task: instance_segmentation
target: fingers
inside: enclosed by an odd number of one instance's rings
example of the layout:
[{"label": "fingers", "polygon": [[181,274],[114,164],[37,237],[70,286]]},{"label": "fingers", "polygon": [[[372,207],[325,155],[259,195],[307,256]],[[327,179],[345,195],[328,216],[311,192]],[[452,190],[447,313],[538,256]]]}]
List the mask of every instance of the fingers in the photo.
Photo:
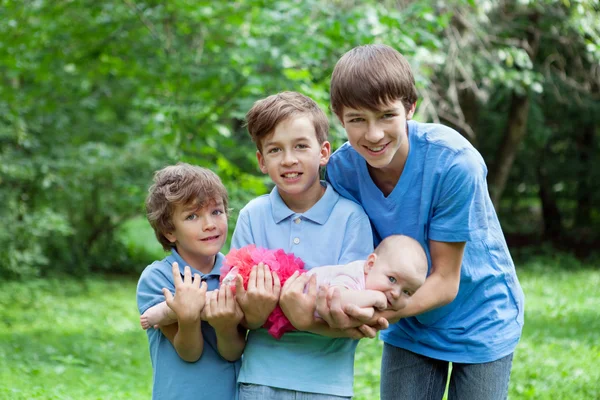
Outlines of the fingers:
[{"label": "fingers", "polygon": [[256,287],[260,292],[264,291],[265,287],[265,266],[261,261],[257,267]]},{"label": "fingers", "polygon": [[191,274],[191,270],[189,266],[185,266],[184,269],[184,276],[183,283],[190,284],[191,284],[192,280]]},{"label": "fingers", "polygon": [[200,287],[202,283],[206,283],[204,282],[202,282],[201,277],[198,273],[195,273],[193,277],[192,285],[196,287]]},{"label": "fingers", "polygon": [[278,275],[277,272],[273,271],[272,273],[273,277],[273,292],[277,298],[278,297],[279,297],[281,290],[281,283]]},{"label": "fingers", "polygon": [[296,271],[287,279],[282,288],[282,291],[287,291],[294,283],[298,277],[300,272]]},{"label": "fingers", "polygon": [[182,281],[179,266],[177,262],[173,262],[172,267],[172,272],[175,286],[181,285]]},{"label": "fingers", "polygon": [[376,336],[377,330],[367,325],[362,325],[358,327],[358,330],[365,336],[363,337],[371,338],[375,338]]},{"label": "fingers", "polygon": [[198,281],[201,282],[199,287],[200,289],[200,294],[204,296],[207,292],[207,285],[206,281],[201,281],[199,275],[198,277]]},{"label": "fingers", "polygon": [[272,290],[273,286],[273,273],[268,265],[263,265],[264,267],[264,287],[268,290]]},{"label": "fingers", "polygon": [[250,272],[250,276],[248,278],[248,290],[250,290],[256,288],[256,275],[258,272],[258,266],[255,265]]},{"label": "fingers", "polygon": [[243,285],[243,280],[242,276],[238,274],[235,279],[236,295],[236,297],[241,298],[245,297],[246,291]]},{"label": "fingers", "polygon": [[165,298],[167,305],[171,306],[170,305],[173,301],[173,296],[169,290],[163,287],[162,292]]},{"label": "fingers", "polygon": [[315,297],[317,294],[317,290],[316,277],[315,275],[311,275],[308,282],[307,294],[311,297]]},{"label": "fingers", "polygon": [[225,300],[225,305],[229,311],[229,309],[234,309],[235,300],[233,297],[232,289],[229,284],[224,286],[226,287],[223,288]]},{"label": "fingers", "polygon": [[353,318],[354,318],[364,323],[368,323],[372,316],[368,308],[361,308],[353,304],[347,304],[344,308],[342,312]]},{"label": "fingers", "polygon": [[379,329],[382,330],[387,329],[389,326],[389,322],[386,318],[380,317],[377,321],[378,326],[379,324]]}]

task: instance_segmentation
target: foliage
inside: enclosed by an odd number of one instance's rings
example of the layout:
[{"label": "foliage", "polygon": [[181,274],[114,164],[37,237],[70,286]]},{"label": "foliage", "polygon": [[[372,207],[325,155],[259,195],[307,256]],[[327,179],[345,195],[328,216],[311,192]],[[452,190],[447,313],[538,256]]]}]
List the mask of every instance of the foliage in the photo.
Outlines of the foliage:
[{"label": "foliage", "polygon": [[[0,282],[0,355],[4,368],[0,369],[0,398],[23,399],[148,399],[151,391],[151,369],[146,337],[139,325],[135,302],[135,281],[129,279],[112,279],[91,275],[80,278],[32,279],[21,282]],[[597,288],[600,283],[600,272],[571,258],[558,254],[556,258],[534,258],[517,271],[526,296],[525,332],[515,354],[509,393],[510,399],[592,399],[600,396],[597,383],[600,379],[597,361],[600,356],[600,320],[596,317],[600,304]],[[382,344],[379,340],[362,340],[358,347],[355,364],[355,399],[379,399],[379,373]]]},{"label": "foliage", "polygon": [[[288,1],[240,0],[233,2],[133,0],[0,2],[0,200],[5,205],[0,212],[5,227],[0,237],[6,245],[0,249],[0,275],[19,277],[58,272],[129,271],[148,256],[123,247],[118,237],[126,222],[143,216],[143,201],[154,170],[181,160],[206,166],[218,173],[230,191],[235,214],[250,199],[269,190],[269,183],[256,169],[255,149],[243,127],[243,116],[255,100],[281,90],[298,90],[311,96],[327,110],[329,74],[340,55],[355,45],[377,42],[391,44],[407,56],[413,66],[420,96],[419,118],[450,123],[479,145],[486,159],[492,162],[507,119],[507,100],[512,91],[533,96],[529,129],[506,188],[506,203],[513,204],[525,195],[539,205],[539,182],[535,170],[545,167],[567,230],[583,228],[590,241],[599,223],[597,173],[590,167],[598,157],[598,112],[599,10],[593,1],[493,2],[486,0],[457,0],[443,4],[435,1]],[[532,34],[531,15],[540,15],[534,34],[540,34],[539,54],[534,58],[520,38]],[[345,138],[340,126],[332,116],[331,140],[336,148]],[[460,96],[468,89],[476,93],[476,107],[466,107]],[[516,230],[544,224],[519,224],[516,218]],[[544,164],[535,163],[535,154],[544,154]],[[476,123],[471,124],[469,112],[477,114]],[[576,130],[569,122],[579,121]]]}]

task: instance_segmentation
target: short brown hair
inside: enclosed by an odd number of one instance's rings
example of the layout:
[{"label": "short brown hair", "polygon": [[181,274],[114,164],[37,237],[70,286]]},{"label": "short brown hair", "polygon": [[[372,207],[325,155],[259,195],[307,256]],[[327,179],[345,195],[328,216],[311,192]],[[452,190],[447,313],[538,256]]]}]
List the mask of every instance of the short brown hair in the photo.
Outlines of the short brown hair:
[{"label": "short brown hair", "polygon": [[341,121],[344,106],[355,109],[365,108],[372,111],[377,111],[393,102],[401,100],[407,113],[417,99],[417,94],[414,77],[409,63],[398,51],[386,45],[376,44],[357,46],[344,54],[337,63],[333,71],[330,87],[331,108]]},{"label": "short brown hair", "polygon": [[290,117],[299,115],[308,116],[313,122],[318,142],[322,145],[328,138],[329,123],[325,114],[315,101],[309,97],[299,93],[286,91],[268,97],[257,101],[253,105],[246,115],[246,122],[249,133],[258,150],[262,151],[262,139],[272,133],[278,124]]},{"label": "short brown hair", "polygon": [[153,185],[149,188],[146,203],[147,218],[164,250],[169,251],[174,245],[165,237],[165,233],[170,233],[175,229],[172,219],[173,213],[177,205],[196,204],[200,209],[210,202],[222,200],[226,214],[228,210],[228,195],[226,189],[217,175],[208,169],[183,163],[165,167],[154,174]]}]

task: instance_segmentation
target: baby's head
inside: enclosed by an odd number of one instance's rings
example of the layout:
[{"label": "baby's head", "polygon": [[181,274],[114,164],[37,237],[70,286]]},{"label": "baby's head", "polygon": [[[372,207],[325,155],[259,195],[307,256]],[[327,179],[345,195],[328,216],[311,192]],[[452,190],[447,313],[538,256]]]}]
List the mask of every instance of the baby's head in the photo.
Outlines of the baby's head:
[{"label": "baby's head", "polygon": [[418,288],[422,286],[426,278],[428,269],[428,263],[426,254],[419,242],[407,236],[401,235],[393,235],[384,239],[369,257],[365,263],[366,289],[381,291],[386,295],[389,308],[396,310],[404,308],[407,304],[408,300]]}]

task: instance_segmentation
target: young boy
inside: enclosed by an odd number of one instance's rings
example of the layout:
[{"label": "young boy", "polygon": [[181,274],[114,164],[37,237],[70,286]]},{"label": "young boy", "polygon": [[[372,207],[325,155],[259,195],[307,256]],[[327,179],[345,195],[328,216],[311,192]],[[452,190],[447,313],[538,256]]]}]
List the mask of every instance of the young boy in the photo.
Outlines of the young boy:
[{"label": "young boy", "polygon": [[[164,168],[156,173],[146,201],[147,216],[158,240],[165,250],[170,250],[171,254],[161,261],[155,261],[142,272],[137,289],[137,303],[140,314],[165,299],[178,316],[176,324],[147,330],[153,373],[153,399],[232,399],[236,397],[237,389],[236,382],[239,362],[234,361],[240,358],[244,345],[244,333],[238,330],[238,324],[241,319],[241,311],[237,312],[226,300],[227,290],[220,294],[220,310],[213,304],[205,306],[205,293],[217,288],[219,281],[219,271],[224,256],[219,252],[225,241],[227,233],[227,214],[228,198],[226,190],[217,176],[209,170],[182,163]],[[200,322],[200,312],[205,307],[209,323]],[[223,310],[225,304],[229,305],[228,313]]]},{"label": "young boy", "polygon": [[[376,312],[374,318],[383,316],[395,324],[380,335],[384,343],[381,377],[381,399],[442,398],[447,381],[449,361],[453,364],[449,390],[449,399],[506,399],[513,353],[522,332],[524,299],[500,225],[489,196],[486,183],[487,170],[482,158],[475,148],[456,131],[438,124],[426,124],[412,121],[417,99],[415,84],[409,64],[399,52],[385,45],[367,45],[355,48],[344,55],[334,68],[331,83],[331,106],[347,132],[349,141],[333,154],[327,170],[328,181],[345,197],[362,204],[370,219],[376,238],[381,239],[393,234],[403,234],[416,238],[423,246],[431,259],[431,272],[408,306],[398,311]],[[330,299],[321,291],[317,300],[319,312],[332,326],[344,327],[356,323],[369,323],[354,306],[341,310],[338,300]],[[359,320],[353,322],[344,311]]]},{"label": "young boy", "polygon": [[366,260],[358,260],[345,265],[335,265],[314,268],[307,273],[316,276],[317,286],[327,285],[331,291],[336,288],[340,289],[341,307],[351,304],[361,308],[363,313],[372,317],[376,310],[400,310],[406,307],[410,301],[411,297],[422,285],[426,279],[428,268],[428,262],[427,257],[422,247],[416,240],[403,235],[392,235],[383,240],[374,251]]},{"label": "young boy", "polygon": [[[343,264],[359,259],[365,259],[372,251],[372,233],[368,219],[360,206],[339,196],[332,187],[319,179],[319,169],[327,164],[330,154],[330,145],[327,140],[328,121],[324,113],[312,99],[295,92],[283,92],[256,102],[246,116],[249,134],[257,146],[257,159],[261,171],[269,175],[276,187],[269,194],[256,198],[241,210],[232,239],[232,248],[240,248],[249,244],[271,249],[281,249],[293,253],[304,261],[306,270],[321,265]],[[329,399],[348,398],[352,397],[354,352],[357,342],[346,338],[333,338],[302,331],[286,333],[280,340],[275,340],[263,328],[249,331],[240,374],[240,399]],[[303,294],[302,290],[307,280],[304,275],[297,280],[301,289],[292,292],[290,279],[284,284],[279,301],[283,311],[296,328],[338,336],[351,335],[347,332],[329,330],[324,323],[319,325],[313,315],[315,309],[314,296],[316,289],[314,278],[311,282],[309,293]],[[255,318],[256,326],[262,325],[277,303],[276,298],[270,307],[264,307],[259,318]],[[250,304],[240,304],[246,316],[253,311]],[[307,313],[310,321],[305,323]]]}]

